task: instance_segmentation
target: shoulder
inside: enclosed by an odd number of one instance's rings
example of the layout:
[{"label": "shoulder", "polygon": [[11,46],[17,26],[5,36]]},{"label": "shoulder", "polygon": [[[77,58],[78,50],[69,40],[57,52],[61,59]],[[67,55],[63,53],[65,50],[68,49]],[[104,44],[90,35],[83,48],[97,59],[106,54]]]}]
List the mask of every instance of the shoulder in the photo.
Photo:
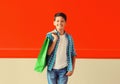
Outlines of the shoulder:
[{"label": "shoulder", "polygon": [[46,36],[48,36],[52,35],[52,32],[54,31],[50,31],[48,32],[47,32]]},{"label": "shoulder", "polygon": [[49,31],[48,33],[47,31],[46,37],[50,39],[51,40],[53,40],[52,32],[54,31]]},{"label": "shoulder", "polygon": [[52,33],[56,30],[52,30],[52,31],[47,32],[47,35],[52,35]]},{"label": "shoulder", "polygon": [[71,39],[72,39],[72,35],[68,33],[66,33],[66,36]]},{"label": "shoulder", "polygon": [[49,31],[49,33],[48,31],[46,35],[48,35],[52,34],[52,31]]},{"label": "shoulder", "polygon": [[66,35],[67,37],[69,42],[74,43],[74,39],[73,39],[72,35],[67,33]]}]

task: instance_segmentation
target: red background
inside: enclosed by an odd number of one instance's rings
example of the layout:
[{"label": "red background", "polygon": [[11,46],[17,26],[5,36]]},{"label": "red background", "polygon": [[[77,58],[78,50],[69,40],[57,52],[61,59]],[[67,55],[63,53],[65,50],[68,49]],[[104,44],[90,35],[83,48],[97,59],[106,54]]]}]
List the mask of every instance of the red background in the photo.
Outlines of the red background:
[{"label": "red background", "polygon": [[120,35],[120,11],[119,0],[109,1],[111,0],[57,0],[1,0],[0,3],[0,57],[3,58],[35,58],[37,57],[45,37],[47,32],[50,31],[54,29],[53,22],[53,17],[55,13],[61,11],[67,14],[68,18],[67,23],[65,30],[70,33],[73,37],[74,38],[75,46],[78,58],[120,58],[120,39],[119,41]]}]

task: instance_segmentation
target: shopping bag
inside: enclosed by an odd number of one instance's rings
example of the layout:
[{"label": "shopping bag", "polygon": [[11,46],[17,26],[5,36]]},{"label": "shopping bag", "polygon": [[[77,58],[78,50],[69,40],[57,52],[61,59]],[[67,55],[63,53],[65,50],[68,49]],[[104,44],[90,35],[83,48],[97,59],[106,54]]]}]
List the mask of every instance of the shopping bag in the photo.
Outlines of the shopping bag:
[{"label": "shopping bag", "polygon": [[46,61],[48,47],[50,42],[50,40],[51,39],[47,38],[45,39],[39,54],[37,59],[36,64],[34,70],[38,72],[43,72],[43,70],[44,70],[46,66],[46,63],[47,59]]}]

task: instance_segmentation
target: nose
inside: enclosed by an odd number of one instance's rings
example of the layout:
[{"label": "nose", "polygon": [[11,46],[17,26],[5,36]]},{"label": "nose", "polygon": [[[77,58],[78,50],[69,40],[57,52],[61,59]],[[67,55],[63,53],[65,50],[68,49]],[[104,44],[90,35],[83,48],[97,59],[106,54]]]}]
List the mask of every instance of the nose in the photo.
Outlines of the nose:
[{"label": "nose", "polygon": [[60,26],[62,23],[60,20],[59,22]]}]

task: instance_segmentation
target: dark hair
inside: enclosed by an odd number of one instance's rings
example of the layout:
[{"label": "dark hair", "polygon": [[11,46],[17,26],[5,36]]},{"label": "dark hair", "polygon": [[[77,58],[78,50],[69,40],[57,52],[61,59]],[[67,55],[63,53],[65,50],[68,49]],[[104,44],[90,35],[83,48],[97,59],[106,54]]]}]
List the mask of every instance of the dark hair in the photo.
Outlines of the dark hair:
[{"label": "dark hair", "polygon": [[59,12],[55,14],[54,17],[54,22],[56,18],[56,17],[60,16],[64,18],[66,22],[67,18],[66,14],[62,13],[63,12]]}]

